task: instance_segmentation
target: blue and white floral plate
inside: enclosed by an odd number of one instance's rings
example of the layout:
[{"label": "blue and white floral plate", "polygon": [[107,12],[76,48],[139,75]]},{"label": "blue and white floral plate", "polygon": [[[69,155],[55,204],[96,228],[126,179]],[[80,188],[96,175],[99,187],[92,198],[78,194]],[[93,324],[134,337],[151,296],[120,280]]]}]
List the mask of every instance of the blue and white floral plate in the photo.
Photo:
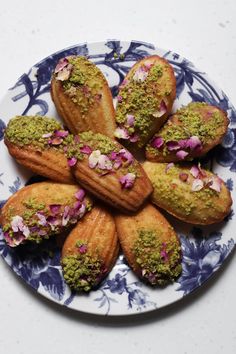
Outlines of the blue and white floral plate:
[{"label": "blue and white floral plate", "polygon": [[[12,270],[39,293],[53,301],[77,310],[89,313],[105,315],[126,315],[150,311],[172,303],[186,296],[199,287],[217,271],[233,249],[236,241],[235,230],[236,225],[234,211],[221,223],[213,226],[198,228],[178,222],[171,217],[169,219],[178,233],[181,241],[183,254],[183,272],[177,282],[162,289],[153,289],[143,284],[132,272],[121,254],[111,273],[103,282],[98,289],[87,295],[80,295],[72,293],[63,280],[60,264],[60,251],[52,240],[38,247],[30,245],[17,249],[10,249],[5,243],[0,228],[0,253]],[[205,74],[196,69],[192,63],[175,53],[157,48],[150,44],[136,41],[126,42],[112,40],[107,42],[77,45],[60,51],[44,59],[32,67],[27,74],[23,74],[13,87],[7,92],[0,105],[0,208],[9,196],[27,183],[32,183],[37,180],[29,172],[15,163],[8,153],[3,141],[4,128],[11,117],[22,114],[33,115],[37,113],[59,118],[50,97],[50,80],[52,71],[59,58],[69,55],[82,55],[87,56],[100,68],[107,78],[114,97],[117,93],[118,87],[131,66],[138,60],[146,56],[156,54],[164,57],[174,66],[177,82],[177,97],[173,110],[192,101],[202,101],[218,106],[227,112],[231,122],[230,127],[222,145],[209,154],[204,162],[210,164],[211,168],[223,178],[231,192],[234,200],[236,200],[234,177],[236,169],[236,144],[235,140],[236,112],[226,96]]]}]

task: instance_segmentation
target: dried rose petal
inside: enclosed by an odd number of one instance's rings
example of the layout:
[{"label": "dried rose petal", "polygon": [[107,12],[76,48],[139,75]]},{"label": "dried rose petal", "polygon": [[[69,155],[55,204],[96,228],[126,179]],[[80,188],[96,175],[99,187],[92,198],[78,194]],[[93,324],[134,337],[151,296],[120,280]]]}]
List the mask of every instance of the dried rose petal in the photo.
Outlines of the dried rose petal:
[{"label": "dried rose petal", "polygon": [[130,128],[131,127],[134,125],[135,119],[134,115],[128,114],[126,116],[127,120],[127,124]]},{"label": "dried rose petal", "polygon": [[52,131],[51,133],[47,133],[42,135],[42,138],[49,138],[53,135]]},{"label": "dried rose petal", "polygon": [[220,178],[212,176],[213,177],[209,177],[207,183],[208,183],[208,187],[213,190],[214,190],[219,193],[220,193],[221,189],[222,180]]},{"label": "dried rose petal", "polygon": [[[79,209],[81,206],[81,202],[82,201],[78,200],[74,203],[74,206],[73,204],[74,209]],[[73,210],[73,215],[70,216],[74,216],[74,212]]]},{"label": "dried rose petal", "polygon": [[122,148],[119,152],[119,156],[120,154],[121,158],[126,160],[128,164],[131,164],[132,163],[134,159],[132,154],[127,150],[123,148],[123,150]]},{"label": "dried rose petal", "polygon": [[90,155],[92,153],[92,149],[87,145],[84,145],[84,146],[80,148],[80,152],[84,154]]},{"label": "dried rose petal", "polygon": [[151,140],[150,145],[155,148],[158,149],[164,144],[164,142],[163,138],[158,136],[159,137],[155,137]]},{"label": "dried rose petal", "polygon": [[110,160],[116,160],[117,156],[117,153],[113,151],[114,152],[111,152],[109,156]]},{"label": "dried rose petal", "polygon": [[192,150],[199,148],[202,148],[202,144],[200,140],[197,136],[191,136],[188,140],[188,147]]},{"label": "dried rose petal", "polygon": [[190,172],[194,178],[197,178],[199,175],[200,171],[198,167],[194,165],[194,166],[191,167]]},{"label": "dried rose petal", "polygon": [[71,167],[72,167],[77,163],[77,159],[74,157],[70,158],[67,160],[68,165]]},{"label": "dried rose petal", "polygon": [[87,251],[87,245],[83,244],[84,245],[81,245],[78,247],[79,251],[81,254],[85,254]]},{"label": "dried rose petal", "polygon": [[66,67],[68,64],[69,63],[67,58],[61,58],[56,66],[55,70],[53,71],[56,73],[57,73]]},{"label": "dried rose petal", "polygon": [[122,187],[123,188],[127,189],[132,188],[133,185],[136,177],[134,173],[130,173],[126,174],[127,175],[121,177],[120,179],[119,177],[119,181]]},{"label": "dried rose petal", "polygon": [[166,143],[167,148],[169,151],[178,150],[180,149],[180,147],[177,141],[170,141]]},{"label": "dried rose petal", "polygon": [[166,174],[168,170],[174,166],[174,163],[172,162],[170,163],[168,163],[165,169]]},{"label": "dried rose petal", "polygon": [[98,159],[98,168],[104,170],[111,170],[112,168],[112,163],[109,158],[105,155],[100,155]]},{"label": "dried rose petal", "polygon": [[133,80],[136,81],[144,82],[148,75],[148,73],[143,66],[142,66],[138,68],[135,72],[133,76]]},{"label": "dried rose petal", "polygon": [[158,111],[155,111],[153,114],[154,117],[158,118],[163,116],[167,111],[167,107],[165,102],[163,101],[165,100],[162,100],[159,107]]},{"label": "dried rose petal", "polygon": [[10,222],[11,226],[11,227],[14,233],[15,232],[22,231],[24,225],[23,218],[21,216],[17,215],[13,217],[11,223]]},{"label": "dried rose petal", "polygon": [[41,214],[43,213],[38,212],[35,214],[38,218],[39,219],[38,224],[44,226],[48,223],[47,222],[45,215]]},{"label": "dried rose petal", "polygon": [[68,136],[69,132],[65,130],[55,130],[54,132],[54,136],[58,137],[62,137],[63,138]]},{"label": "dried rose petal", "polygon": [[130,142],[134,143],[138,141],[139,139],[139,135],[136,133],[135,133],[131,135],[129,139],[130,141]]},{"label": "dried rose petal", "polygon": [[[58,214],[61,208],[61,205],[57,204],[51,204],[53,205],[49,205],[50,212],[54,215]],[[42,215],[41,212],[40,214]]]},{"label": "dried rose petal", "polygon": [[113,165],[114,170],[115,169],[119,169],[122,165],[122,161],[121,158],[118,157],[115,161]]},{"label": "dried rose petal", "polygon": [[91,168],[95,168],[97,166],[99,158],[101,155],[101,154],[100,150],[96,150],[92,152],[89,156],[88,163],[89,163],[89,167]]},{"label": "dried rose petal", "polygon": [[182,139],[178,141],[178,144],[181,149],[184,149],[189,147],[189,139]]},{"label": "dried rose petal", "polygon": [[204,182],[200,179],[196,178],[198,179],[194,179],[194,181],[193,181],[191,190],[194,191],[200,191],[204,186]]},{"label": "dried rose petal", "polygon": [[85,192],[83,189],[81,189],[75,193],[76,200],[77,198],[80,202],[81,201],[84,199],[86,193]]},{"label": "dried rose petal", "polygon": [[185,159],[185,158],[188,154],[189,153],[183,150],[181,150],[177,152],[176,155],[178,158],[182,160]]},{"label": "dried rose petal", "polygon": [[62,220],[62,226],[66,226],[69,221],[70,217],[70,208],[69,206],[65,206],[63,215]]},{"label": "dried rose petal", "polygon": [[68,66],[64,68],[60,71],[58,72],[56,76],[56,80],[63,81],[65,81],[69,79],[72,67],[68,65]]},{"label": "dried rose petal", "polygon": [[122,102],[122,96],[120,95],[117,96],[117,101],[120,102]]},{"label": "dried rose petal", "polygon": [[114,136],[118,138],[119,139],[129,139],[129,134],[126,128],[122,127],[117,127],[114,133]]}]

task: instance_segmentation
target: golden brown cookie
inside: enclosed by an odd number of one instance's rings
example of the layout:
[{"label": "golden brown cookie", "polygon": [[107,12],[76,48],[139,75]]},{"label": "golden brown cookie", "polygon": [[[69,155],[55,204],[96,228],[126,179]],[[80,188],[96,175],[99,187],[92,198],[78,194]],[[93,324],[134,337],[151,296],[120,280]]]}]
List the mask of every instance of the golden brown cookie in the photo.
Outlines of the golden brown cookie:
[{"label": "golden brown cookie", "polygon": [[152,186],[147,176],[142,167],[129,151],[124,148],[123,146],[102,134],[94,134],[91,132],[79,133],[79,144],[71,145],[67,152],[69,157],[70,165],[74,164],[72,168],[76,180],[87,190],[100,199],[114,207],[119,209],[124,212],[133,212],[139,209],[144,202],[152,192]]},{"label": "golden brown cookie", "polygon": [[75,182],[66,158],[64,149],[71,137],[68,131],[64,130],[57,120],[40,116],[16,116],[10,120],[5,130],[4,141],[11,156],[16,159],[18,163],[36,173],[58,182],[71,184]]},{"label": "golden brown cookie", "polygon": [[181,274],[181,247],[177,236],[173,228],[157,209],[149,203],[137,213],[131,216],[119,214],[115,216],[116,226],[121,247],[128,262],[131,267],[136,274],[151,285],[165,285],[175,280]]},{"label": "golden brown cookie", "polygon": [[115,114],[111,92],[104,76],[97,66],[84,57],[73,56],[60,59],[53,73],[51,84],[51,96],[59,115],[62,117],[66,125],[73,134],[85,131],[90,130],[96,133],[100,132],[108,136],[113,137],[114,131],[116,127],[115,122]]},{"label": "golden brown cookie", "polygon": [[188,160],[205,155],[210,149],[219,144],[220,144],[227,130],[229,121],[225,112],[217,107],[209,105],[205,103],[194,102],[180,109],[175,113],[152,139],[146,147],[146,156],[148,160],[158,162],[174,162],[182,160]]},{"label": "golden brown cookie", "polygon": [[77,185],[73,185],[50,182],[40,182],[24,187],[11,196],[1,210],[0,217],[0,223],[2,227],[5,240],[9,246],[14,247],[27,241],[39,243],[43,240],[60,233],[70,226],[76,223],[87,211],[91,209],[91,199],[85,196],[85,191]]},{"label": "golden brown cookie", "polygon": [[101,281],[109,272],[112,268],[118,255],[119,247],[115,224],[114,218],[112,216],[103,206],[95,206],[90,213],[85,216],[76,226],[71,232],[63,245],[61,263],[64,277],[66,282],[73,290],[80,291],[89,291],[98,285]]},{"label": "golden brown cookie", "polygon": [[152,183],[154,190],[152,197],[152,202],[179,219],[192,224],[199,224],[206,225],[220,222],[229,214],[232,203],[231,195],[224,182],[216,175],[209,171],[202,169],[200,166],[192,165],[181,166],[177,164],[169,163],[156,163],[146,161],[143,166]]},{"label": "golden brown cookie", "polygon": [[116,120],[118,127],[115,132],[115,136],[123,142],[136,147],[143,147],[156,131],[157,132],[166,120],[171,111],[176,94],[176,82],[173,69],[166,59],[154,55],[145,58],[139,61],[131,68],[120,87],[117,98],[118,102],[116,110]]}]

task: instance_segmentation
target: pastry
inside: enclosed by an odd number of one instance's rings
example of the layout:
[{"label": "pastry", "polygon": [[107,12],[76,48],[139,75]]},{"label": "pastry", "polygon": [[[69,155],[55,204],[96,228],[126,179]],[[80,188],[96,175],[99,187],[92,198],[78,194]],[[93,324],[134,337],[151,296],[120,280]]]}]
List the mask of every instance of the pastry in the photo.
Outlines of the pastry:
[{"label": "pastry", "polygon": [[77,185],[73,185],[50,182],[40,182],[24,187],[11,196],[1,210],[0,217],[0,225],[2,226],[4,238],[9,246],[14,247],[19,245],[28,241],[39,243],[43,240],[60,233],[70,226],[75,224],[87,211],[91,209],[91,200],[85,196],[85,191]]},{"label": "pastry", "polygon": [[64,243],[62,250],[61,264],[65,281],[69,285],[71,289],[78,291],[89,291],[98,285],[101,281],[109,272],[115,263],[119,250],[119,246],[114,219],[108,211],[103,206],[95,206],[76,226],[71,232]]},{"label": "pastry", "polygon": [[148,204],[137,213],[137,214],[130,216],[120,214],[115,216],[116,226],[121,247],[130,266],[136,274],[151,285],[165,285],[175,280],[181,273],[181,247],[177,236],[173,228],[156,208],[150,204]]},{"label": "pastry", "polygon": [[4,141],[11,156],[16,159],[18,163],[28,168],[32,171],[36,173],[58,182],[71,184],[75,182],[66,158],[64,151],[65,146],[72,138],[68,131],[64,130],[58,121],[46,117],[38,116],[17,116],[10,120],[6,128],[4,136]]},{"label": "pastry", "polygon": [[146,148],[146,158],[151,161],[160,162],[175,162],[181,160],[188,160],[205,155],[208,151],[221,142],[227,130],[229,121],[225,112],[218,108],[204,103],[194,102],[180,109],[174,114],[154,137],[150,141]]},{"label": "pastry", "polygon": [[85,132],[78,135],[79,142],[69,145],[67,152],[68,159],[76,179],[84,188],[100,199],[124,212],[133,212],[139,209],[144,202],[152,192],[152,187],[148,178],[141,165],[134,158],[130,152],[117,142],[101,134],[94,134],[91,132]]},{"label": "pastry", "polygon": [[182,166],[171,163],[156,163],[146,161],[143,166],[152,183],[154,190],[152,197],[153,203],[165,210],[179,219],[192,224],[199,224],[206,225],[220,222],[229,214],[232,203],[231,195],[224,182],[216,175],[209,171],[203,169],[199,166],[193,165]]},{"label": "pastry", "polygon": [[176,94],[176,82],[173,69],[166,59],[154,55],[145,58],[137,62],[130,70],[122,83],[117,97],[116,120],[118,126],[115,132],[115,136],[125,142],[136,147],[143,147],[153,135],[156,131],[157,132],[166,120],[171,111]]},{"label": "pastry", "polygon": [[97,66],[86,58],[78,56],[72,56],[60,59],[53,73],[51,84],[51,96],[59,115],[62,117],[66,125],[72,133],[76,134],[79,132],[90,130],[96,133],[99,132],[111,137],[113,137],[114,131],[116,127],[115,122],[115,114],[111,92],[104,76]]}]

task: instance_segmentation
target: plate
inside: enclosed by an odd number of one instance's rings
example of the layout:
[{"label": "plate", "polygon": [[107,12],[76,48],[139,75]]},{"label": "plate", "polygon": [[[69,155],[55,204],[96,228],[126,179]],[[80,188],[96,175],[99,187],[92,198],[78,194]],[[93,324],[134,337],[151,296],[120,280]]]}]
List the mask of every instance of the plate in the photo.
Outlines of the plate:
[{"label": "plate", "polygon": [[[51,300],[60,304],[83,312],[104,315],[127,315],[146,312],[163,307],[185,297],[199,287],[217,271],[232,251],[236,243],[235,228],[235,216],[233,210],[228,217],[220,224],[199,228],[179,222],[168,216],[169,221],[173,224],[180,238],[183,254],[182,264],[183,268],[181,277],[174,283],[162,289],[154,289],[143,284],[131,271],[122,254],[111,272],[98,288],[86,295],[76,294],[69,289],[63,279],[60,264],[60,251],[52,239],[37,248],[33,245],[27,245],[21,248],[11,249],[4,243],[2,230],[0,228],[0,253],[4,259],[14,272],[39,293]],[[9,155],[3,141],[3,133],[8,120],[15,115],[30,115],[39,114],[58,118],[50,96],[50,80],[52,72],[59,58],[69,55],[79,55],[88,56],[103,72],[109,83],[114,98],[117,94],[118,87],[131,66],[138,60],[149,55],[157,54],[166,58],[174,68],[177,81],[177,97],[172,111],[192,101],[201,101],[218,106],[227,112],[231,122],[227,133],[221,145],[212,151],[204,158],[203,163],[210,165],[211,169],[223,178],[232,194],[233,200],[236,200],[234,177],[236,169],[236,147],[235,138],[236,112],[226,95],[215,84],[206,74],[200,71],[188,60],[173,52],[155,48],[154,45],[137,41],[123,42],[116,40],[110,40],[105,42],[77,45],[57,52],[42,60],[31,68],[28,73],[21,76],[13,87],[8,90],[0,105],[0,154],[1,158],[0,173],[0,208],[8,197],[26,184],[38,181],[39,177],[31,175],[29,171],[17,165]]]}]

